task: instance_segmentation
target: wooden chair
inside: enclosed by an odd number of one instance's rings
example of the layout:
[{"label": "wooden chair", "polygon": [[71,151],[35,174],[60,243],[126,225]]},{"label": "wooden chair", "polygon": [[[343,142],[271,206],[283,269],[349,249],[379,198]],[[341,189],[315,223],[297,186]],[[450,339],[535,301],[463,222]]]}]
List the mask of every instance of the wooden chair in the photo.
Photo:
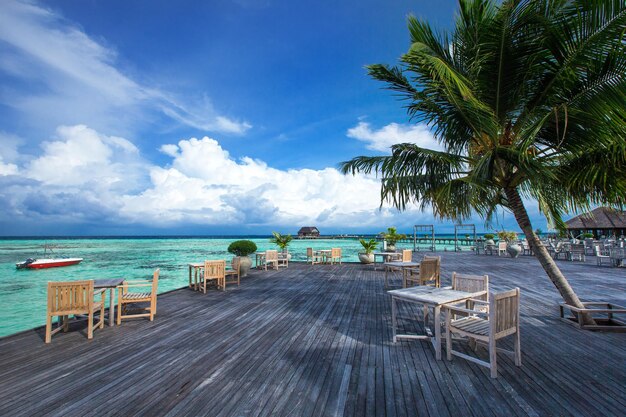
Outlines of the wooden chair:
[{"label": "wooden chair", "polygon": [[340,248],[331,248],[331,252],[330,257],[327,258],[327,262],[331,262],[329,263],[332,264],[337,261],[340,265],[342,261],[342,249]]},{"label": "wooden chair", "polygon": [[452,284],[451,289],[459,291],[474,293],[480,292],[483,294],[474,296],[475,299],[479,299],[488,303],[489,292],[488,294],[489,282],[488,275],[483,275],[481,276],[477,275],[459,274],[453,271],[452,278]]},{"label": "wooden chair", "polygon": [[567,256],[570,261],[578,260],[584,262],[585,262],[586,258],[585,253],[585,249],[584,244],[572,244],[569,249]]},{"label": "wooden chair", "polygon": [[312,248],[307,248],[306,251],[307,263],[311,261],[311,265],[313,265],[317,263],[319,264],[323,262],[322,256]]},{"label": "wooden chair", "polygon": [[[87,339],[92,339],[94,328],[104,328],[105,306],[104,300],[105,294],[105,288],[94,292],[94,280],[85,280],[83,281],[59,282],[48,282],[46,328],[45,343],[50,343],[52,336],[62,330],[67,333],[69,326],[69,315],[87,314],[88,323],[87,334]],[[59,317],[57,329],[52,330],[52,319],[54,316]],[[94,323],[94,312],[100,310],[99,322]],[[102,296],[99,302],[94,299],[96,295]]]},{"label": "wooden chair", "polygon": [[506,248],[507,250],[507,243],[503,241],[499,241],[501,242],[498,242],[498,247],[497,252],[498,250],[498,256],[501,256],[502,254],[506,255],[507,253]]},{"label": "wooden chair", "polygon": [[[452,305],[444,305],[442,309],[446,317],[446,339],[447,359],[452,360],[452,354],[489,368],[491,377],[497,378],[497,351],[513,355],[515,366],[521,366],[521,353],[519,315],[519,308],[520,292],[519,287],[509,291],[490,295],[489,302],[474,300],[478,304],[488,305],[488,312],[464,308]],[[452,333],[456,333],[487,345],[489,353],[489,361],[487,362],[452,349]],[[514,346],[514,351],[505,350],[496,346],[497,341],[511,335],[515,335]],[[451,318],[457,314],[465,314],[466,316],[455,320]]]},{"label": "wooden chair", "polygon": [[610,265],[612,265],[612,263],[610,255],[606,254],[602,254],[599,245],[594,245],[594,253],[596,257],[597,265],[601,267],[603,260],[607,260]]},{"label": "wooden chair", "polygon": [[[118,293],[117,318],[117,325],[121,324],[122,319],[148,317],[151,322],[156,314],[157,300],[157,292],[160,269],[156,269],[153,274],[153,280],[134,280],[126,281],[121,285],[117,287]],[[149,303],[148,307],[140,307],[136,305],[140,303]],[[140,313],[128,314],[132,311],[140,311]],[[132,304],[132,308],[127,307]]]},{"label": "wooden chair", "polygon": [[278,270],[278,254],[277,250],[267,250],[265,254],[265,256],[263,262],[264,269],[266,270],[268,269],[268,265],[273,265],[273,269]]},{"label": "wooden chair", "polygon": [[224,287],[228,284],[235,284],[240,285],[240,257],[234,257],[231,262],[231,269],[225,269],[225,274]]},{"label": "wooden chair", "polygon": [[214,281],[217,289],[225,290],[226,260],[205,260],[204,270],[201,272],[200,281],[200,289],[202,289],[203,293],[206,293],[207,283]]},{"label": "wooden chair", "polygon": [[279,253],[278,254],[278,266],[287,268],[289,264],[289,256],[288,252],[281,252]]},{"label": "wooden chair", "polygon": [[419,268],[407,268],[404,275],[403,286],[405,288],[416,285],[422,285],[440,287],[440,268],[441,256],[424,256],[421,262]]}]

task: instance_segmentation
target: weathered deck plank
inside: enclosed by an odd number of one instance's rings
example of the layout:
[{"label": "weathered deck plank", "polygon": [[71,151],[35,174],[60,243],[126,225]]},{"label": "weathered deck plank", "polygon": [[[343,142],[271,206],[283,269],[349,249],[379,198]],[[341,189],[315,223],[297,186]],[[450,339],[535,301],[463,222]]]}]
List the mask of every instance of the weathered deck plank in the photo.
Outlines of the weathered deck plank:
[{"label": "weathered deck plank", "polygon": [[[582,332],[557,319],[559,296],[533,257],[518,258],[479,256],[468,253],[441,253],[443,285],[448,285],[452,271],[489,275],[493,291],[519,286],[522,290],[521,311],[523,366],[517,369],[509,358],[499,355],[499,379],[491,379],[486,369],[456,357],[452,362],[436,361],[431,345],[416,340],[392,344],[390,301],[382,286],[383,272],[355,264],[329,266],[293,264],[285,271],[255,271],[240,287],[204,295],[185,289],[159,296],[158,315],[153,323],[142,320],[125,322],[122,326],[96,330],[93,341],[86,341],[83,331],[57,335],[51,345],[44,345],[42,328],[0,339],[0,415],[172,415],[416,416],[469,416],[622,415],[626,405],[626,334]],[[585,263],[557,261],[582,299],[626,303],[626,269],[597,267],[592,257]],[[422,313],[413,304],[399,303],[399,324],[404,332],[422,331],[422,322],[413,318]]]}]

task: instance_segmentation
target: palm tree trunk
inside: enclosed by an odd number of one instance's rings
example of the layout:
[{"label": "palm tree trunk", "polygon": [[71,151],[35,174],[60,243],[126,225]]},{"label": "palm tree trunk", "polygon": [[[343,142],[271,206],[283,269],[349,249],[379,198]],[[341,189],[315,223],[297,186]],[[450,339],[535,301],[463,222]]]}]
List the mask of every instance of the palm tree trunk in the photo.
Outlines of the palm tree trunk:
[{"label": "palm tree trunk", "polygon": [[[530,247],[538,260],[550,279],[557,289],[565,302],[569,305],[579,308],[585,308],[565,277],[552,258],[545,247],[534,233],[528,214],[519,194],[516,188],[505,188],[505,192],[509,205],[515,217],[518,224],[525,235]],[[596,324],[590,314],[583,314],[583,320],[585,324]]]}]

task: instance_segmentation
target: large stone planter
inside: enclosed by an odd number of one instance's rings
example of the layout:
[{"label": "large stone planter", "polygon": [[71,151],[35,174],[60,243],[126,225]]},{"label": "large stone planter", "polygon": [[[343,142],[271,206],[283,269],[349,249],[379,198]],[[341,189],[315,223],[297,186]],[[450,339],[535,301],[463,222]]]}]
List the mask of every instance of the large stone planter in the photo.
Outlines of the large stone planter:
[{"label": "large stone planter", "polygon": [[235,259],[239,259],[240,271],[240,277],[246,277],[252,265],[252,261],[250,257],[248,256],[243,256],[241,257],[236,257],[233,259],[236,263]]},{"label": "large stone planter", "polygon": [[517,243],[507,244],[507,251],[512,258],[516,258],[520,255],[522,251],[522,247]]},{"label": "large stone planter", "polygon": [[361,263],[366,264],[370,264],[374,262],[374,257],[373,253],[368,254],[364,253],[359,253],[358,256]]},{"label": "large stone planter", "polygon": [[396,251],[396,247],[395,244],[387,244],[384,251],[387,252],[394,252]]}]

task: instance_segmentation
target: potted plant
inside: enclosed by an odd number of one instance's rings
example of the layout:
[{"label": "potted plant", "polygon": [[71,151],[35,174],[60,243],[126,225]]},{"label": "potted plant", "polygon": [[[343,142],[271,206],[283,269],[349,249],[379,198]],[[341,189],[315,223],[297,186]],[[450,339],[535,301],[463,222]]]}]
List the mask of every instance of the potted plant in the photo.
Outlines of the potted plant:
[{"label": "potted plant", "polygon": [[501,241],[507,241],[507,251],[512,258],[517,258],[522,251],[522,247],[519,245],[517,233],[512,231],[502,231],[498,232],[498,236]]},{"label": "potted plant", "polygon": [[228,247],[228,252],[235,255],[235,257],[239,259],[240,273],[240,277],[246,277],[252,265],[251,257],[247,256],[253,253],[257,250],[257,245],[253,242],[249,240],[239,240],[231,243]]},{"label": "potted plant", "polygon": [[485,244],[486,245],[491,245],[491,246],[495,245],[494,239],[495,235],[490,233],[486,233],[488,234],[484,234]]},{"label": "potted plant", "polygon": [[361,263],[365,264],[369,264],[374,262],[374,256],[373,252],[376,248],[378,244],[375,239],[371,239],[368,241],[361,239],[359,241],[363,248],[365,252],[357,254]]},{"label": "potted plant", "polygon": [[291,259],[291,255],[288,253],[287,248],[289,244],[294,238],[290,235],[283,235],[277,232],[272,232],[273,236],[270,240],[270,242],[276,244],[281,251],[283,255],[286,255],[288,259]]},{"label": "potted plant", "polygon": [[396,227],[389,227],[386,232],[382,232],[382,236],[387,243],[385,250],[389,252],[394,252],[396,249],[395,244],[396,246],[397,241],[407,238],[405,234],[398,234]]}]

